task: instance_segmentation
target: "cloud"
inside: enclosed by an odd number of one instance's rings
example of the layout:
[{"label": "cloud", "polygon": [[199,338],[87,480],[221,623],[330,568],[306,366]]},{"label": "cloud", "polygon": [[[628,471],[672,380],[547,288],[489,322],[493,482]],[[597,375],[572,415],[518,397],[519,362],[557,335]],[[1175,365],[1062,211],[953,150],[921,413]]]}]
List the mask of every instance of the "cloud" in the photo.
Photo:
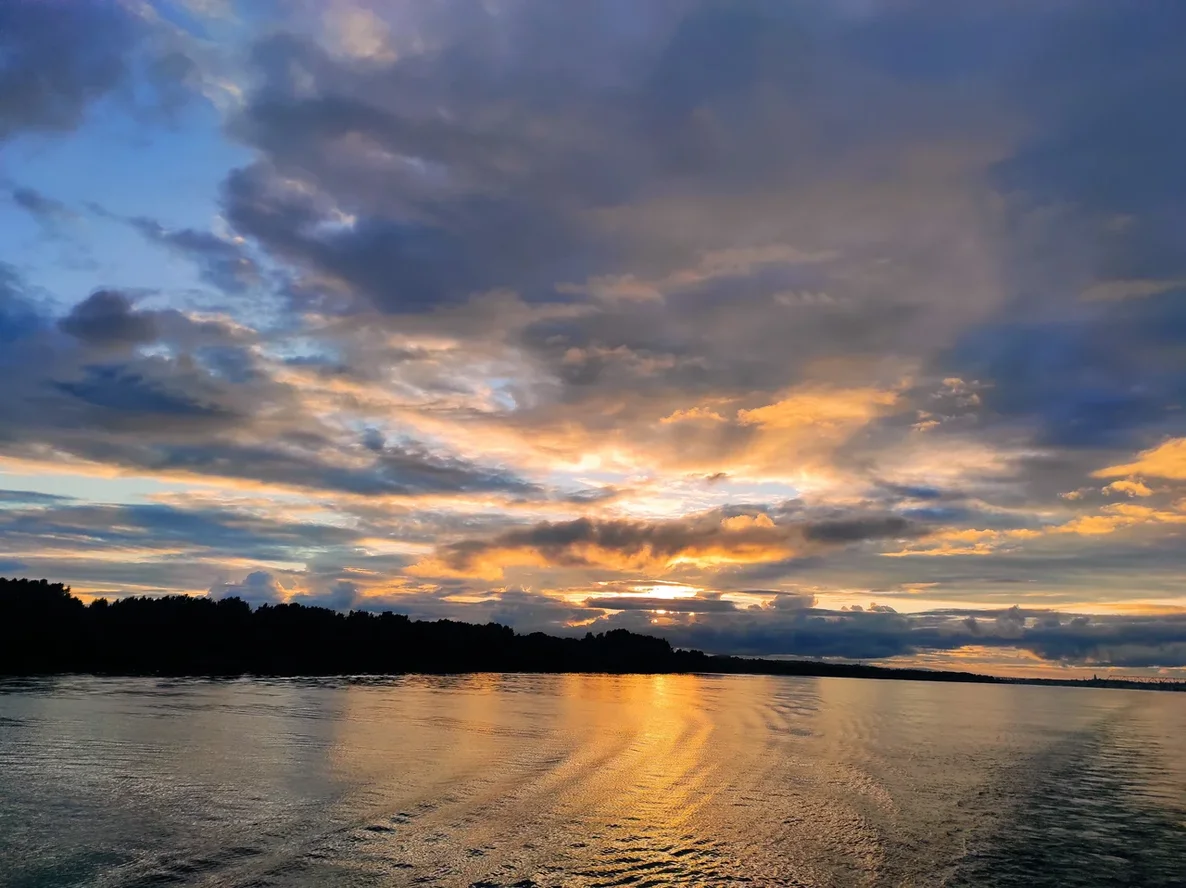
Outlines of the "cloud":
[{"label": "cloud", "polygon": [[76,214],[65,204],[44,194],[36,189],[25,186],[15,186],[10,191],[10,195],[13,202],[45,225],[52,226],[64,221],[69,221],[76,218]]},{"label": "cloud", "polygon": [[1088,665],[1111,665],[1130,668],[1180,666],[1186,664],[1186,616],[1174,615],[1096,619],[1088,622],[1074,621],[1067,625],[1035,627],[1026,632],[1021,646],[1046,659]]},{"label": "cloud", "polygon": [[233,14],[233,0],[180,0],[181,4],[193,14],[217,19],[222,18],[231,18]]},{"label": "cloud", "polygon": [[578,624],[597,618],[602,612],[545,595],[516,588],[492,589],[475,598],[455,600],[444,589],[435,592],[411,591],[393,593],[386,591],[366,591],[355,583],[347,580],[336,580],[323,590],[294,595],[290,600],[305,605],[328,607],[340,611],[360,610],[375,613],[388,611],[406,615],[411,619],[428,620],[452,619],[481,624],[492,622],[513,627],[520,632],[540,631],[571,635],[585,632]]},{"label": "cloud", "polygon": [[77,126],[88,104],[114,90],[128,73],[125,55],[136,40],[135,21],[120,4],[97,3],[7,3],[0,11],[0,124],[0,139],[25,129],[64,130]]},{"label": "cloud", "polygon": [[925,528],[907,519],[897,516],[821,521],[806,525],[804,529],[804,536],[810,541],[838,544],[851,543],[874,539],[888,539],[918,536],[927,532]]},{"label": "cloud", "polygon": [[357,532],[327,524],[277,520],[229,509],[186,509],[160,504],[128,505],[93,505],[70,501],[23,508],[0,508],[0,535],[9,550],[31,553],[61,552],[66,555],[87,553],[95,557],[126,557],[131,550],[147,558],[180,556],[187,557],[200,552],[203,557],[248,558],[260,561],[287,561],[296,555],[353,544],[361,537]]},{"label": "cloud", "polygon": [[154,340],[158,334],[152,315],[136,312],[130,298],[122,292],[109,290],[97,290],[84,300],[73,307],[68,315],[61,320],[59,325],[63,331],[88,344],[98,346],[123,346],[134,345]]},{"label": "cloud", "polygon": [[275,577],[266,571],[255,571],[247,575],[240,583],[220,583],[211,587],[208,593],[210,597],[218,599],[231,598],[238,598],[253,606],[282,603],[287,597],[286,592]]},{"label": "cloud", "polygon": [[583,608],[548,596],[532,593],[519,589],[507,589],[500,592],[493,600],[493,605],[489,612],[489,620],[516,627],[521,631],[543,631],[552,633],[561,632],[568,634],[573,633],[573,624],[577,624],[591,616],[597,616],[597,612],[588,610],[588,602]]},{"label": "cloud", "polygon": [[[510,473],[415,449],[390,448],[378,456],[350,464],[324,451],[329,442],[304,436],[245,445],[215,438],[200,441],[170,440],[149,441],[69,441],[70,450],[79,457],[151,475],[239,480],[260,486],[331,492],[367,497],[408,497],[473,493],[530,495],[539,489]],[[238,417],[206,403],[143,387],[141,380],[98,377],[79,384],[71,384],[65,389],[89,406],[129,413],[134,424],[169,421],[174,437],[184,437],[182,421],[213,431],[212,424],[231,429]]]},{"label": "cloud", "polygon": [[[1186,480],[1186,438],[1172,438],[1155,447],[1140,453],[1136,461],[1128,464],[1116,465],[1101,469],[1093,473],[1094,477],[1105,478],[1127,475],[1138,475],[1175,480]],[[1110,487],[1115,489],[1116,481]]]},{"label": "cloud", "polygon": [[[1062,657],[1172,658],[1175,641],[1138,637],[1132,627],[1008,612],[1013,602],[1099,608],[1178,595],[1181,519],[1186,264],[1179,10],[1171,5],[827,3],[691,0],[637,4],[489,2],[282,4],[193,0],[171,3],[8,3],[0,13],[0,139],[36,134],[47,150],[14,154],[6,209],[47,222],[98,199],[115,208],[70,229],[97,267],[76,267],[44,236],[0,273],[0,468],[22,474],[87,475],[80,489],[119,499],[149,487],[175,511],[136,513],[93,502],[5,501],[3,512],[20,561],[101,588],[196,591],[264,569],[297,598],[371,608],[390,598],[424,616],[473,615],[579,632],[577,625],[651,627],[712,649],[860,656],[1040,642]],[[107,158],[103,182],[56,177],[51,196],[38,190],[58,157],[57,137],[72,156]],[[683,582],[696,599],[652,609],[648,583]],[[132,145],[145,145],[169,187],[143,188]],[[967,614],[904,615],[937,601],[968,603]],[[820,608],[852,590],[868,593],[855,612]],[[636,602],[601,614],[585,599]],[[194,91],[212,104],[181,108]]]},{"label": "cloud", "polygon": [[999,635],[1004,638],[1019,637],[1023,634],[1026,627],[1026,617],[1018,605],[1014,606],[998,614],[996,618],[996,628]]},{"label": "cloud", "polygon": [[68,502],[72,499],[71,497],[24,490],[0,490],[0,504],[45,505]]},{"label": "cloud", "polygon": [[614,596],[610,597],[591,597],[585,600],[584,605],[590,608],[614,611],[659,611],[671,613],[714,613],[734,611],[738,608],[734,602],[718,598],[670,598]]},{"label": "cloud", "polygon": [[1182,666],[1186,661],[1186,616],[1179,614],[1088,619],[1071,614],[1065,623],[1049,611],[1024,611],[1015,607],[996,611],[939,611],[910,615],[889,613],[879,610],[828,611],[815,609],[780,613],[771,608],[750,609],[720,615],[711,620],[671,612],[657,624],[649,614],[639,621],[633,613],[624,613],[605,619],[603,626],[622,626],[665,636],[676,646],[750,654],[841,658],[853,661],[907,656],[924,652],[956,651],[964,647],[1026,650],[1049,662],[1088,666],[1111,665],[1130,668]]},{"label": "cloud", "polygon": [[759,589],[756,593],[752,590],[747,590],[749,594],[773,595],[765,606],[776,611],[804,611],[816,607],[816,596],[809,592],[795,592],[775,591],[769,594]]},{"label": "cloud", "polygon": [[193,261],[198,266],[202,279],[227,293],[244,294],[260,286],[263,273],[242,244],[218,237],[213,234],[192,229],[168,230],[155,220],[143,218],[131,219],[132,226],[149,240]]},{"label": "cloud", "polygon": [[929,528],[894,516],[775,523],[766,513],[729,515],[709,511],[686,519],[656,522],[579,519],[560,523],[546,522],[527,528],[510,530],[489,540],[463,540],[440,547],[433,558],[416,567],[428,576],[436,570],[487,577],[500,577],[503,567],[519,564],[576,567],[596,565],[626,570],[660,570],[686,563],[696,565],[761,563],[811,554],[824,547],[891,538],[917,537],[929,533]]},{"label": "cloud", "polygon": [[1081,298],[1087,301],[1107,301],[1139,298],[1143,298],[1186,287],[1186,281],[1180,280],[1161,281],[1155,280],[1115,280],[1099,282],[1091,286],[1081,294]]},{"label": "cloud", "polygon": [[18,278],[10,275],[7,290],[0,290],[0,334],[12,342],[0,358],[19,371],[19,382],[0,393],[7,421],[0,429],[0,449],[22,458],[36,458],[46,444],[83,462],[149,475],[200,476],[291,488],[332,491],[364,497],[481,494],[527,497],[544,496],[542,488],[505,468],[465,459],[440,446],[427,446],[405,435],[352,452],[341,450],[341,437],[304,402],[300,391],[280,379],[281,371],[255,351],[255,332],[223,320],[195,317],[173,309],[140,309],[125,292],[99,289],[69,310],[54,327],[27,297]]},{"label": "cloud", "polygon": [[836,426],[862,425],[877,414],[878,409],[892,405],[896,399],[895,393],[858,389],[839,392],[801,392],[769,406],[739,411],[738,418],[743,425],[757,425],[769,429],[799,429],[808,427],[816,436]]},{"label": "cloud", "polygon": [[[751,2],[726,8],[703,4],[632,12],[637,26],[626,32],[608,9],[542,13],[538,6],[501,8],[480,27],[460,27],[475,13],[455,7],[432,18],[436,40],[449,52],[410,54],[384,66],[355,66],[292,34],[265,41],[256,52],[260,80],[235,131],[264,158],[227,180],[227,216],[243,234],[318,275],[344,283],[352,295],[385,311],[410,312],[467,300],[473,293],[508,287],[530,301],[606,295],[626,287],[655,294],[679,290],[682,310],[692,315],[685,343],[677,323],[662,332],[637,320],[665,313],[661,299],[625,299],[567,335],[580,348],[581,332],[615,336],[603,345],[640,351],[627,339],[667,339],[678,352],[700,325],[722,319],[721,333],[775,341],[776,330],[751,326],[758,304],[769,313],[771,295],[814,275],[841,251],[818,247],[822,227],[839,236],[842,211],[822,216],[814,211],[830,197],[864,215],[863,226],[847,225],[846,245],[857,254],[909,231],[843,187],[843,169],[859,141],[882,138],[893,165],[911,150],[906,129],[872,124],[894,115],[860,116],[873,131],[848,133],[836,152],[819,150],[831,134],[826,109],[832,102],[885,103],[904,109],[910,98],[877,76],[828,96],[832,64],[824,52],[787,53],[787,46],[810,47],[811,17]],[[883,305],[850,287],[844,295],[866,313],[826,310],[774,325],[808,356],[823,331],[883,345],[902,331],[910,309]],[[694,209],[724,217],[712,225],[663,225],[664,218],[692,215]],[[713,301],[727,285],[742,310],[728,313]],[[723,347],[717,361],[747,363],[727,342],[699,342]],[[718,63],[712,78],[699,74],[707,50]],[[914,200],[930,200],[929,183],[917,183]],[[801,194],[802,212],[788,213],[786,199]],[[824,184],[813,194],[813,174]]]},{"label": "cloud", "polygon": [[1132,479],[1125,479],[1112,482],[1104,487],[1104,493],[1115,493],[1124,494],[1130,497],[1147,497],[1152,495],[1153,491],[1141,481]]},{"label": "cloud", "polygon": [[32,337],[41,330],[44,322],[26,282],[13,266],[0,261],[0,343],[13,343]]},{"label": "cloud", "polygon": [[[333,583],[323,591],[308,593],[294,598],[294,602],[310,606],[326,607],[331,609],[345,612],[357,609],[363,609],[364,602],[362,594],[357,584],[344,580],[340,580]],[[381,601],[375,601],[373,605],[382,607]]]},{"label": "cloud", "polygon": [[0,7],[0,141],[22,133],[66,133],[80,126],[90,108],[106,99],[118,101],[125,109],[141,115],[172,111],[187,99],[194,62],[178,48],[164,22],[150,6],[100,0],[37,0],[23,3],[19,0]]}]

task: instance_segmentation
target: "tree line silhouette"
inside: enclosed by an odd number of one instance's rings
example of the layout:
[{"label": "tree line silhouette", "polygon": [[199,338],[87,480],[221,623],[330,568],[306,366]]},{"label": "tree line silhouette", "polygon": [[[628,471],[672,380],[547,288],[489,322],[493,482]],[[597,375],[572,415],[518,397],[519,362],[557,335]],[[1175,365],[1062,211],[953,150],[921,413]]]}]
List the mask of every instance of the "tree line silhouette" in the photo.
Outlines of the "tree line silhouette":
[{"label": "tree line silhouette", "polygon": [[[554,637],[542,633],[520,634],[500,624],[477,625],[449,620],[415,622],[402,614],[355,611],[345,614],[327,608],[290,603],[252,607],[238,598],[215,599],[180,595],[96,600],[86,605],[64,585],[38,580],[0,579],[0,674],[27,675],[78,672],[121,674],[218,675],[328,675],[420,672],[449,673],[484,671],[563,672],[712,672],[774,671],[797,674],[807,664],[760,662],[673,649],[668,641],[619,629],[580,637]],[[867,674],[892,670],[840,665],[828,669],[836,674]]]},{"label": "tree line silhouette", "polygon": [[[93,600],[88,606],[62,584],[39,580],[0,578],[0,675],[23,676],[75,673],[134,675],[287,676],[489,672],[700,673],[802,675],[978,682],[1016,681],[973,674],[812,661],[761,660],[674,649],[667,640],[618,629],[579,637],[558,637],[540,633],[520,634],[498,623],[479,625],[449,620],[414,621],[401,614],[355,611],[345,614],[327,608],[290,603],[252,607],[238,598],[217,599],[180,595]],[[1085,682],[1026,679],[1025,683],[1130,685],[1112,680]]]}]

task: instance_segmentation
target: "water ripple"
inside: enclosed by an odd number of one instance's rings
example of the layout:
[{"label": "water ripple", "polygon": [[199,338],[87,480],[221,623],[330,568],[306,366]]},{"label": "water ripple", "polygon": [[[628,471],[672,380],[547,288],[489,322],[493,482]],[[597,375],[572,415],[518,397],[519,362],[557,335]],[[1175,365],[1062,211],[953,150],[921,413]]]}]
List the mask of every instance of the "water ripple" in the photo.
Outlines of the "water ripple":
[{"label": "water ripple", "polygon": [[0,696],[0,885],[27,888],[44,886],[262,888],[350,885],[495,888],[693,885],[1009,888],[1013,886],[1186,885],[1186,761],[1179,741],[1186,726],[1186,702],[1164,694],[758,677],[456,676],[383,680],[170,681],[73,678],[8,686]]}]

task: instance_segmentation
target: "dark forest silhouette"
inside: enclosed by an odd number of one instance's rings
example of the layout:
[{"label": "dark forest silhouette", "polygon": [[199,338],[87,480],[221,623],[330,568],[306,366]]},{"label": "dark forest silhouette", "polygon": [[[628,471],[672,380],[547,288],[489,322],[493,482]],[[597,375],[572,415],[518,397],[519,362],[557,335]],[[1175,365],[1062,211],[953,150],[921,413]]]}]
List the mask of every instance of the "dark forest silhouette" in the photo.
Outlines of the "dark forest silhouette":
[{"label": "dark forest silhouette", "polygon": [[[86,605],[63,585],[37,580],[0,578],[0,675],[21,676],[73,673],[237,676],[246,674],[287,676],[486,672],[715,673],[835,676],[950,681],[1000,682],[997,678],[966,673],[818,662],[750,659],[674,649],[666,640],[620,629],[577,637],[554,637],[542,633],[520,634],[500,624],[477,625],[454,621],[414,621],[401,614],[358,611],[345,614],[326,608],[292,603],[252,607],[238,598],[215,599],[182,595],[95,600]],[[1075,682],[1026,679],[1026,683],[1144,685],[1120,681]]]}]

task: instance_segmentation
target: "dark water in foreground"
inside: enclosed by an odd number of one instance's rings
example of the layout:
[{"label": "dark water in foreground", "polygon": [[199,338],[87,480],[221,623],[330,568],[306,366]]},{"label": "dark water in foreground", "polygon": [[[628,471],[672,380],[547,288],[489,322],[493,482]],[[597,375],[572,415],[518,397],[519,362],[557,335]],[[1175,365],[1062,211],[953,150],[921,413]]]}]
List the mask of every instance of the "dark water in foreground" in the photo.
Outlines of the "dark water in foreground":
[{"label": "dark water in foreground", "polygon": [[779,885],[784,886],[1186,886],[1186,694],[764,677],[473,676],[372,681],[178,681],[80,678],[0,686],[0,885],[9,886],[527,886]]}]

